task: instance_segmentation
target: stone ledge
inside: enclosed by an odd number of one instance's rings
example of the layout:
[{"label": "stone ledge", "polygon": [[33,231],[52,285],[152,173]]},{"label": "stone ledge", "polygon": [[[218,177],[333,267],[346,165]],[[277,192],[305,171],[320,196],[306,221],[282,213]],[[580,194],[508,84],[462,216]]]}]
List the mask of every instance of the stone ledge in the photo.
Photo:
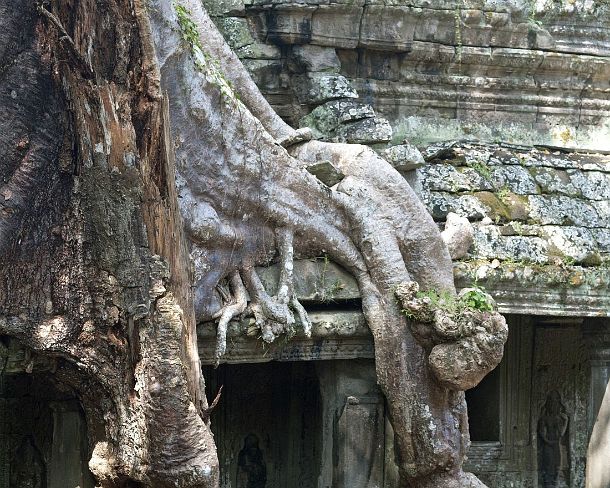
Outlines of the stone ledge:
[{"label": "stone ledge", "polygon": [[469,287],[473,282],[483,287],[496,299],[500,313],[586,317],[597,317],[610,316],[610,268],[599,268],[575,266],[564,266],[505,263],[479,260],[474,262],[455,262],[454,274],[457,288]]},{"label": "stone ledge", "polygon": [[[372,337],[362,313],[358,311],[329,310],[322,312],[309,312],[313,325],[311,338],[307,338],[298,327],[295,336],[289,339],[281,337],[271,344],[264,343],[258,336],[260,331],[254,326],[253,320],[246,319],[240,322],[234,321],[230,323],[227,336],[227,350],[221,361],[226,363],[280,361],[374,358],[374,350]],[[198,328],[199,353],[203,364],[215,364],[215,336],[216,330],[214,324],[201,324]]]}]

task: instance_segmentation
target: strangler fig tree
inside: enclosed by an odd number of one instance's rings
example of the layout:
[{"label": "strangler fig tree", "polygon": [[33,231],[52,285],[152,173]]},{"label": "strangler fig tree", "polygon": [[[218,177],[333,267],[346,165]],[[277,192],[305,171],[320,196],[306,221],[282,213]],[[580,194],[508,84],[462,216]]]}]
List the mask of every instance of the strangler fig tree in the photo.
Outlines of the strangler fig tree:
[{"label": "strangler fig tree", "polygon": [[[325,255],[351,273],[359,283],[363,311],[375,341],[377,380],[387,399],[403,487],[444,487],[483,486],[474,476],[463,473],[461,466],[469,440],[463,388],[473,386],[500,361],[507,326],[492,310],[473,313],[463,335],[452,331],[453,324],[464,324],[441,312],[417,324],[402,307],[422,305],[411,294],[413,285],[455,295],[451,261],[434,222],[402,176],[367,146],[313,142],[306,131],[294,131],[274,113],[197,0],[165,0],[0,0],[0,152],[0,335],[17,339],[30,351],[55,361],[54,377],[79,395],[87,419],[91,470],[100,486],[217,487],[218,465],[197,351],[196,323],[215,319],[218,326],[218,356],[222,356],[227,323],[237,315],[252,314],[266,341],[295,327],[310,328],[307,313],[293,292],[292,260]],[[347,177],[330,189],[305,170],[315,161],[332,161]],[[262,285],[255,268],[278,262],[281,268],[277,294],[270,296]],[[437,367],[440,353],[445,362],[461,359],[451,368]]]}]

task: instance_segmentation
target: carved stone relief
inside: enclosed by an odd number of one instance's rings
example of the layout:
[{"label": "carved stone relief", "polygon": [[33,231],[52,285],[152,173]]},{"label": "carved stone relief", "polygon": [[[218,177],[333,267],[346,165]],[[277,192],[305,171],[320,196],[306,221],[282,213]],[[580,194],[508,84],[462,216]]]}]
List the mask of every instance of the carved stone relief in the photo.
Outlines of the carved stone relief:
[{"label": "carved stone relief", "polygon": [[569,454],[568,435],[569,418],[561,399],[561,395],[556,389],[549,393],[538,421],[539,471],[539,483],[544,488],[557,488],[569,486]]},{"label": "carved stone relief", "polygon": [[265,488],[267,480],[267,473],[263,453],[259,446],[259,438],[254,434],[249,434],[245,437],[243,447],[239,453],[238,458],[238,473],[237,488]]}]

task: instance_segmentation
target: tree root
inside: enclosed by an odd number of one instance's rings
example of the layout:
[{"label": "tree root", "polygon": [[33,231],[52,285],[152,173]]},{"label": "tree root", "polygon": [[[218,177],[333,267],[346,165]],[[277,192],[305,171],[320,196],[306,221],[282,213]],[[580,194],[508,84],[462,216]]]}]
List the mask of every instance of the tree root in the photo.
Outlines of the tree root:
[{"label": "tree root", "polygon": [[[276,296],[272,297],[266,291],[254,267],[244,267],[239,271],[234,271],[230,277],[230,287],[233,295],[227,295],[222,288],[218,288],[220,293],[227,304],[215,314],[214,318],[219,320],[217,327],[217,336],[216,357],[217,363],[226,351],[226,341],[228,325],[231,320],[249,310],[255,318],[255,322],[261,331],[261,337],[265,342],[270,343],[283,333],[294,334],[295,312],[306,335],[310,338],[312,325],[305,309],[298,300],[294,292],[293,278],[294,256],[293,239],[294,235],[293,231],[287,228],[278,228],[276,232],[281,265]],[[248,293],[251,300],[249,307],[247,303]]]},{"label": "tree root", "polygon": [[[428,362],[438,381],[450,389],[459,390],[467,390],[477,385],[485,375],[497,366],[503,356],[503,346],[507,338],[508,330],[504,317],[495,310],[495,303],[492,298],[481,290],[465,290],[457,297],[439,295],[434,292],[420,293],[418,284],[414,282],[400,284],[395,292],[409,321],[409,327],[416,340],[421,344],[428,353]],[[480,300],[480,309],[475,308],[478,302],[467,299],[468,293],[475,293]]]},{"label": "tree root", "polygon": [[[430,351],[414,338],[394,297],[395,286],[408,280],[455,295],[451,259],[434,222],[405,180],[371,149],[362,146],[312,141],[289,145],[295,134],[274,116],[234,57],[226,54],[223,42],[197,0],[181,0],[181,5],[190,10],[194,24],[199,28],[201,43],[235,80],[234,85],[243,98],[229,103],[215,85],[207,80],[190,60],[179,35],[166,27],[175,22],[171,4],[157,0],[151,10],[158,52],[166,53],[160,67],[162,84],[170,100],[172,130],[184,141],[206,141],[176,146],[179,177],[184,183],[181,194],[191,194],[201,204],[193,209],[210,208],[215,212],[195,212],[187,209],[186,215],[201,218],[192,225],[194,248],[199,247],[199,269],[206,278],[198,284],[202,312],[217,310],[217,294],[209,291],[237,269],[250,298],[249,310],[254,314],[264,340],[270,342],[283,332],[293,332],[297,314],[307,329],[304,310],[296,300],[292,284],[292,229],[299,229],[296,250],[300,256],[312,257],[326,254],[358,279],[364,312],[375,341],[375,363],[378,382],[387,399],[400,466],[401,486],[473,486],[460,471],[469,440],[464,394],[440,383],[427,365]],[[310,162],[331,160],[346,176],[336,189],[329,189],[303,168]],[[269,265],[272,250],[278,250],[281,270],[277,295],[272,298],[264,289],[254,267]],[[430,347],[453,343],[445,339]],[[274,244],[270,229],[276,229]],[[207,320],[213,313],[198,316]],[[187,198],[179,203],[188,208]]]},{"label": "tree root", "polygon": [[217,327],[217,335],[216,356],[217,360],[224,355],[226,348],[226,340],[228,325],[231,320],[245,311],[247,306],[247,293],[238,270],[230,275],[230,284],[233,294],[233,303],[225,306],[214,317],[219,319]]}]

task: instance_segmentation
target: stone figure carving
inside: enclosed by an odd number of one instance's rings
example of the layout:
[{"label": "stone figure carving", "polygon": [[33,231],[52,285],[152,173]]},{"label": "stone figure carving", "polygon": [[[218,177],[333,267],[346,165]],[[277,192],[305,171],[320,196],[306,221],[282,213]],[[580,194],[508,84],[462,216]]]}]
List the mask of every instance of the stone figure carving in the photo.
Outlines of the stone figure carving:
[{"label": "stone figure carving", "polygon": [[553,389],[548,395],[538,423],[539,453],[539,476],[541,485],[545,488],[557,488],[567,485],[561,482],[568,479],[566,472],[569,468],[567,452],[564,441],[567,432],[569,419],[561,400],[560,393]]},{"label": "stone figure carving", "polygon": [[266,468],[261,449],[259,447],[259,438],[254,434],[248,434],[244,440],[244,445],[238,456],[238,480],[237,484],[238,488],[265,488],[267,479]]}]

